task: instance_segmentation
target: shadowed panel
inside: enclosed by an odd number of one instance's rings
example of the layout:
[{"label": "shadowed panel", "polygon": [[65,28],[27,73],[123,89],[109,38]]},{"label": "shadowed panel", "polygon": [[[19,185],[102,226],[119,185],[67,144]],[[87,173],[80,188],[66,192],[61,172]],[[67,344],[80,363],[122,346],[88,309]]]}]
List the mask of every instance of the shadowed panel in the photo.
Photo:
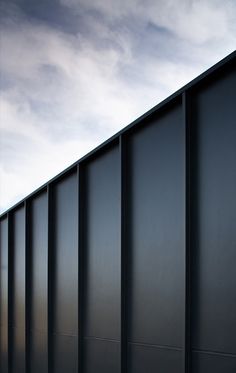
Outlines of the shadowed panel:
[{"label": "shadowed panel", "polygon": [[8,373],[8,222],[7,218],[0,221],[0,371],[3,373]]},{"label": "shadowed panel", "polygon": [[25,372],[25,208],[21,207],[14,212],[12,216],[13,230],[12,245],[13,243],[12,250],[13,269],[12,276],[12,291],[11,295],[12,307],[11,314],[12,318],[10,322],[12,329],[12,373]]},{"label": "shadowed panel", "polygon": [[55,299],[54,310],[54,323],[53,330],[58,333],[74,335],[78,333],[78,303],[78,217],[78,196],[77,173],[68,176],[57,183],[54,188],[54,259],[54,295]]},{"label": "shadowed panel", "polygon": [[104,373],[120,373],[120,342],[115,342],[104,340],[90,339],[86,339],[84,343],[85,348],[84,363],[84,372],[87,373],[101,372]]},{"label": "shadowed panel", "polygon": [[57,373],[78,373],[78,336],[71,336],[61,335],[57,334],[59,335],[54,335],[54,347],[53,358],[54,356],[53,365],[53,371]]},{"label": "shadowed panel", "polygon": [[128,341],[183,348],[184,316],[184,299],[185,287],[184,283],[185,255],[185,131],[181,105],[176,104],[167,111],[157,115],[130,136],[128,141],[129,149],[129,206],[128,225],[130,232],[128,237],[129,261],[129,295],[128,299],[129,307],[128,316],[129,324]]},{"label": "shadowed panel", "polygon": [[194,124],[194,134],[196,147],[195,166],[196,174],[193,183],[194,192],[192,253],[193,257],[193,298],[192,302],[193,318],[193,349],[236,354],[236,278],[235,274],[236,252],[236,200],[235,196],[236,188],[236,89],[236,69],[216,79],[209,86],[204,86],[195,93],[192,100]]},{"label": "shadowed panel", "polygon": [[77,372],[78,349],[73,342],[78,334],[78,184],[77,173],[71,173],[56,183],[52,189],[53,203],[53,248],[52,265],[53,269],[52,278],[53,319],[52,332],[52,336],[53,354],[52,359],[55,373],[68,371],[71,373]]},{"label": "shadowed panel", "polygon": [[236,371],[236,356],[225,356],[214,354],[201,353],[197,352],[193,352],[192,357],[192,373],[208,373],[212,372],[217,373],[235,373]]},{"label": "shadowed panel", "polygon": [[150,346],[138,345],[129,344],[129,354],[128,373],[155,373],[159,372],[164,373],[179,373],[183,372],[183,365],[182,352],[180,351],[162,348],[158,348],[154,346]]},{"label": "shadowed panel", "polygon": [[120,195],[119,162],[119,149],[117,146],[104,153],[86,165],[86,220],[85,277],[85,317],[84,336],[114,339],[119,340],[120,336],[120,263],[121,259],[120,242]]},{"label": "shadowed panel", "polygon": [[30,215],[31,219],[30,226],[31,224],[30,245],[31,262],[30,265],[30,326],[30,333],[29,338],[30,350],[32,354],[30,357],[30,367],[33,373],[39,371],[39,367],[45,367],[40,371],[47,372],[47,320],[47,314],[48,310],[47,306],[48,288],[48,236],[48,220],[47,195],[45,192],[32,200]]}]

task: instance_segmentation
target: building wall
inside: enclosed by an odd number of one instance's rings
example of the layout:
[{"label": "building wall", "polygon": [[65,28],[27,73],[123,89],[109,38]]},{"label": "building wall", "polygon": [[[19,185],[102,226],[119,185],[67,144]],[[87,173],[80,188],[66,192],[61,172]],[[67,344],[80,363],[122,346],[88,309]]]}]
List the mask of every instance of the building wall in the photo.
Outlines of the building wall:
[{"label": "building wall", "polygon": [[158,372],[173,373],[235,373],[236,368],[236,155],[236,74],[234,58],[174,96],[148,115],[50,182],[0,218],[0,373],[154,373]]}]

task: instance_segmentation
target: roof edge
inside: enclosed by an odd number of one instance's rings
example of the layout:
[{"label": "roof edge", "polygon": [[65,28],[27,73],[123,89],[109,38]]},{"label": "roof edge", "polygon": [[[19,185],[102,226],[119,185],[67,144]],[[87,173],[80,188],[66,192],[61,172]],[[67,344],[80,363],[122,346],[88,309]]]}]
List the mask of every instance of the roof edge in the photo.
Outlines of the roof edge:
[{"label": "roof edge", "polygon": [[224,68],[234,60],[236,60],[236,49],[234,51],[215,64],[195,78],[162,101],[153,107],[149,110],[116,133],[106,140],[89,152],[80,158],[61,172],[53,177],[26,196],[7,210],[0,214],[0,219],[5,218],[9,212],[16,209],[26,201],[42,191],[50,184],[54,182],[65,175],[82,162],[87,160],[105,147],[119,138],[119,136],[128,131],[136,125],[170,103],[184,92],[190,89],[198,84],[202,82],[216,72]]}]

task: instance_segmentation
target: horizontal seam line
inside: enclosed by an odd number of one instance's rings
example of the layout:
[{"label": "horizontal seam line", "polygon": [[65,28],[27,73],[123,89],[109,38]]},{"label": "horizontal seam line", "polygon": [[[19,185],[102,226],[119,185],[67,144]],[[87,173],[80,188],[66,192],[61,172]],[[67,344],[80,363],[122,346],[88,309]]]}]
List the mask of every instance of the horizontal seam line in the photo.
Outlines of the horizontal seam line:
[{"label": "horizontal seam line", "polygon": [[162,349],[164,349],[178,351],[183,351],[183,348],[178,347],[174,346],[162,345],[153,344],[140,342],[136,342],[128,341],[128,344],[147,347],[152,347]]},{"label": "horizontal seam line", "polygon": [[43,333],[47,334],[48,332],[48,330],[46,329],[41,329],[29,328],[27,331],[30,333],[38,333],[45,334]]},{"label": "horizontal seam line", "polygon": [[107,341],[111,342],[120,343],[120,340],[106,338],[91,336],[87,336],[82,338],[85,338],[83,339],[90,340],[94,340]]},{"label": "horizontal seam line", "polygon": [[236,358],[236,354],[232,353],[228,353],[216,351],[204,350],[196,349],[192,349],[192,352],[199,353],[207,354],[211,355],[215,355],[228,357],[232,357]]},{"label": "horizontal seam line", "polygon": [[57,332],[53,331],[49,331],[49,334],[54,335],[64,336],[71,337],[78,337],[78,336],[77,334],[65,333]]}]

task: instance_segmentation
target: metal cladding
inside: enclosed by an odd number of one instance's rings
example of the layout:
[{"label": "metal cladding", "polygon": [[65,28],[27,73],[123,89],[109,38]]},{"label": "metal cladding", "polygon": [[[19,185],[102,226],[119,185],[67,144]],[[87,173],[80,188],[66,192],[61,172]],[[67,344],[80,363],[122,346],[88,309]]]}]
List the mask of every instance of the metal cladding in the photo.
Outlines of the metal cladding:
[{"label": "metal cladding", "polygon": [[110,139],[5,213],[0,216],[0,373],[236,373],[236,367],[236,105],[236,52],[226,58]]}]

